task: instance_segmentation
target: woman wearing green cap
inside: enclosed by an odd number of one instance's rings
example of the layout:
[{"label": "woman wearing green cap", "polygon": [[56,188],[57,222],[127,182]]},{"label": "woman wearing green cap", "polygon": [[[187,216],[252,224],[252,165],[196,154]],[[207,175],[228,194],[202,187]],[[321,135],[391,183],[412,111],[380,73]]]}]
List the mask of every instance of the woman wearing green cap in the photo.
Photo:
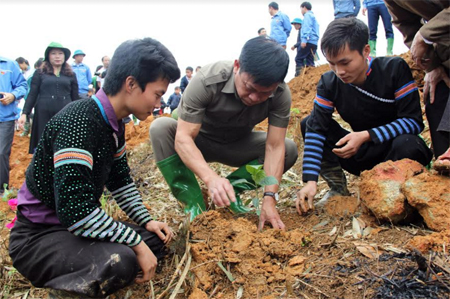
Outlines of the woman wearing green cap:
[{"label": "woman wearing green cap", "polygon": [[66,62],[69,58],[71,53],[69,49],[65,48],[59,43],[53,42],[46,48],[43,64],[39,70],[35,72],[32,79],[30,91],[21,116],[18,123],[23,126],[27,117],[31,112],[34,107],[35,111],[32,126],[29,153],[33,154],[41,136],[45,126],[50,119],[69,103],[78,99],[78,84],[75,76],[69,64]]}]

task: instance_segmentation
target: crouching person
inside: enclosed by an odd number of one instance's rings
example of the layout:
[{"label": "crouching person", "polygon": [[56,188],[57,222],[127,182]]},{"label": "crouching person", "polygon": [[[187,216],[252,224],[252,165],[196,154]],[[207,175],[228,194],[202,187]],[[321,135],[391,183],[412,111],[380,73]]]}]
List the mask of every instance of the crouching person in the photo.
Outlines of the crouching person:
[{"label": "crouching person", "polygon": [[[246,165],[263,164],[267,175],[275,177],[280,182],[282,174],[294,164],[298,156],[296,144],[285,137],[290,115],[291,95],[289,88],[284,82],[289,62],[288,54],[275,41],[261,37],[256,37],[246,42],[238,59],[234,61],[220,61],[203,67],[191,81],[185,91],[178,107],[178,122],[171,118],[161,118],[154,121],[150,129],[150,136],[158,166],[175,197],[185,205],[185,212],[190,214],[192,219],[205,210],[202,193],[194,173],[206,184],[210,197],[217,206],[228,206],[235,213],[245,213],[249,211],[238,196],[242,192],[256,188],[254,182],[246,169]],[[276,207],[278,185],[265,186],[259,224],[261,230],[266,222],[274,228],[285,229]],[[218,175],[209,167],[208,162],[217,162],[239,168],[225,178]],[[252,131],[254,127],[268,117],[268,133]]]},{"label": "crouching person", "polygon": [[[423,140],[418,136],[424,128],[418,90],[407,63],[399,57],[383,57],[375,58],[369,57],[370,52],[368,27],[362,22],[354,17],[331,21],[322,38],[321,48],[332,70],[323,75],[319,81],[313,111],[301,124],[302,132],[305,142],[303,162],[303,181],[307,183],[298,193],[296,205],[299,214],[313,208],[313,199],[316,193],[319,173],[331,189],[325,196],[322,203],[331,195],[349,195],[343,169],[355,175],[359,175],[361,171],[369,169],[382,162],[389,160],[393,161],[408,158],[427,166],[432,157],[431,152]],[[331,116],[336,108],[340,115],[351,127],[354,132],[349,132],[340,126]]]},{"label": "crouching person", "polygon": [[[147,281],[153,277],[158,262],[165,254],[164,245],[172,239],[173,234],[167,224],[153,220],[145,206],[131,177],[126,157],[123,118],[131,114],[144,121],[158,105],[170,82],[175,82],[180,76],[180,71],[171,52],[159,42],[150,38],[125,42],[118,47],[111,62],[106,83],[92,98],[72,103],[51,119],[45,129],[26,174],[26,180],[18,194],[18,218],[11,232],[9,251],[14,267],[35,286],[51,288],[49,298],[102,298],[136,281],[138,283]],[[105,213],[99,201],[106,186],[119,206],[136,224],[116,221]]]}]

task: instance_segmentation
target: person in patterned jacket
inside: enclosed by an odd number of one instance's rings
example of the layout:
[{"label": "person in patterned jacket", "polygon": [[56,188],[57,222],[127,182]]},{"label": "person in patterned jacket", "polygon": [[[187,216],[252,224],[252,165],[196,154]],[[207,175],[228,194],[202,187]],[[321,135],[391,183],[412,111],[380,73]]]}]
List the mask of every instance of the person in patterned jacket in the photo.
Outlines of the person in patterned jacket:
[{"label": "person in patterned jacket", "polygon": [[[369,56],[370,52],[368,28],[362,21],[355,18],[345,18],[331,21],[322,38],[321,48],[332,70],[323,74],[318,84],[313,111],[301,124],[302,133],[305,142],[303,162],[303,180],[306,184],[297,194],[296,206],[299,214],[313,208],[313,199],[316,193],[319,173],[331,189],[319,203],[320,206],[332,195],[349,195],[343,169],[355,175],[359,175],[361,171],[373,168],[376,164],[389,160],[393,161],[408,158],[427,166],[432,157],[432,153],[423,140],[418,136],[424,128],[418,90],[407,63],[399,57],[383,57],[373,58]],[[335,110],[351,126],[352,132],[345,130],[332,118]]]},{"label": "person in patterned jacket", "polygon": [[[146,38],[124,42],[116,50],[109,68],[108,79],[103,87],[92,99],[80,100],[68,105],[49,121],[26,173],[26,181],[19,191],[17,220],[11,232],[9,252],[15,268],[37,287],[51,288],[49,298],[102,298],[136,281],[140,283],[147,281],[154,275],[158,260],[165,255],[164,245],[172,239],[173,233],[166,223],[153,220],[144,204],[130,174],[126,156],[123,118],[131,114],[144,121],[160,103],[160,99],[167,89],[169,83],[175,82],[180,76],[180,70],[174,57],[166,47],[154,39]],[[103,210],[100,200],[105,185],[119,206],[136,224],[116,221]]]}]

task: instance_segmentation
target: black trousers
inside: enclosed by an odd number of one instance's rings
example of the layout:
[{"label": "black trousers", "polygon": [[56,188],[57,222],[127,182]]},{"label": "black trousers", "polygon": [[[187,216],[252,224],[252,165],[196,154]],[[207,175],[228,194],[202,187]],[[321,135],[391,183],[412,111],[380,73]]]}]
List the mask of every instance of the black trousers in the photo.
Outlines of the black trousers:
[{"label": "black trousers", "polygon": [[[62,225],[51,225],[35,224],[31,222],[18,211],[17,216],[18,218],[11,232],[10,237],[9,253],[13,261],[13,266],[36,287],[44,287],[76,293],[85,296],[97,298],[102,298],[132,283],[140,269],[134,251],[126,245],[115,243],[99,241],[82,237],[78,237],[69,232]],[[164,257],[165,253],[164,243],[154,234],[139,226],[128,223],[123,223],[138,232],[144,241],[159,260]]]},{"label": "black trousers", "polygon": [[450,89],[446,85],[444,81],[442,81],[436,86],[435,96],[435,100],[433,104],[429,103],[430,98],[429,96],[425,107],[426,109],[426,114],[429,125],[432,141],[434,154],[436,158],[445,152],[450,146]]},{"label": "black trousers", "polygon": [[[432,157],[431,151],[420,137],[410,134],[406,134],[400,135],[393,139],[381,144],[376,144],[372,142],[364,143],[353,157],[346,159],[341,158],[336,155],[332,151],[338,141],[350,132],[342,128],[336,121],[332,120],[330,126],[324,145],[322,163],[326,162],[329,166],[336,166],[341,165],[342,168],[355,175],[360,175],[361,171],[371,169],[378,164],[390,160],[395,161],[407,158],[418,162],[425,166],[431,161]],[[306,124],[310,116],[301,121],[301,129],[303,137],[305,139]]]}]

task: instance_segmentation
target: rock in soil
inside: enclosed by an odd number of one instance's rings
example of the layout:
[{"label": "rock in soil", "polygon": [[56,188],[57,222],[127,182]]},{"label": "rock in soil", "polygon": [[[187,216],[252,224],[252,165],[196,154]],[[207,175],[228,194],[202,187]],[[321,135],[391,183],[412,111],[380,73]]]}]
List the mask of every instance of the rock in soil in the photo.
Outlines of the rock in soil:
[{"label": "rock in soil", "polygon": [[417,176],[408,179],[402,187],[402,191],[410,205],[417,209],[420,214],[429,228],[436,231],[442,231],[450,228],[450,178],[438,175],[432,175],[428,171]]},{"label": "rock in soil", "polygon": [[379,220],[397,223],[404,221],[408,221],[413,214],[413,208],[407,203],[405,195],[401,191],[401,187],[406,180],[424,171],[424,167],[418,162],[408,159],[404,159],[395,162],[391,161],[384,162],[379,164],[372,169],[362,172],[359,186],[361,199],[365,204]]}]

